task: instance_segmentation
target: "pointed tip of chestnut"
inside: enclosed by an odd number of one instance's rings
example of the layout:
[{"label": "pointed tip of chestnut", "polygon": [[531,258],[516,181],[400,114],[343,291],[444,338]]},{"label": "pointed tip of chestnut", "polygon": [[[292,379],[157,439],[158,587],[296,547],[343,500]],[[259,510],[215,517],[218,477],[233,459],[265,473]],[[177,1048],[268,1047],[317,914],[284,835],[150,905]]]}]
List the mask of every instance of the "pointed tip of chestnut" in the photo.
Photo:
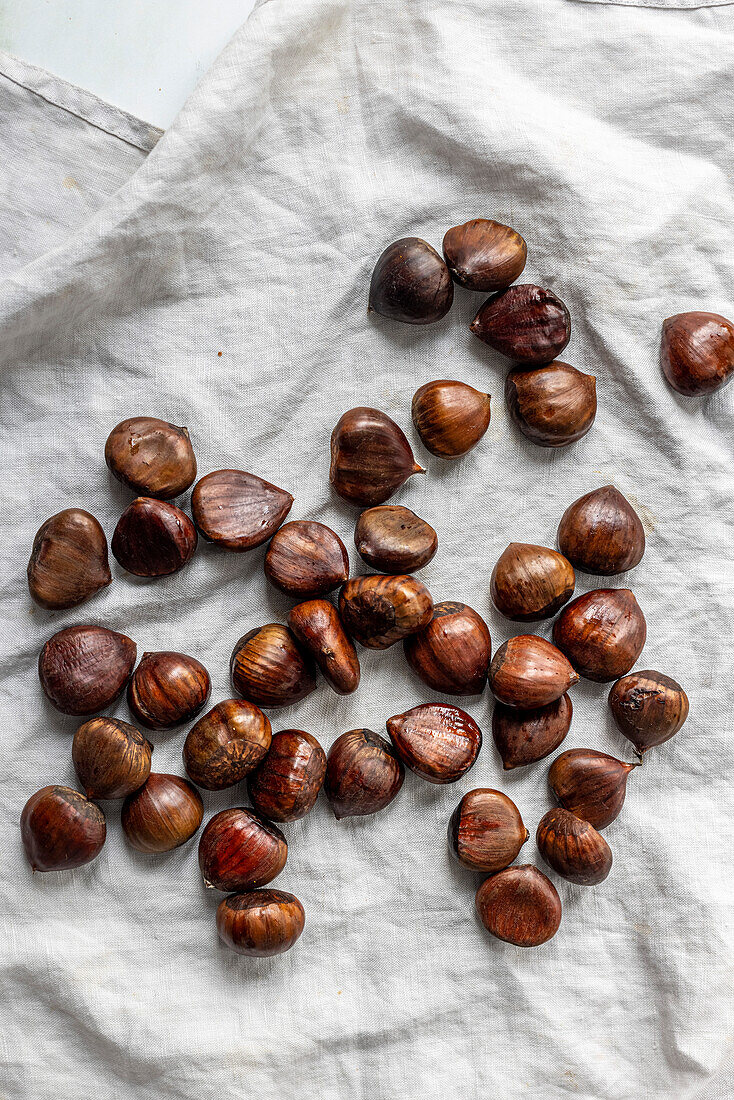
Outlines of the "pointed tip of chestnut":
[{"label": "pointed tip of chestnut", "polygon": [[385,249],[378,259],[373,272],[369,290],[368,311],[405,323],[419,325],[434,323],[444,317],[453,303],[453,283],[445,261],[432,246],[418,237],[405,237],[394,242]]},{"label": "pointed tip of chestnut", "polygon": [[734,372],[734,324],[719,314],[702,311],[692,311],[671,316],[663,320],[660,351],[660,361],[662,372],[671,387],[684,396],[696,396],[712,393],[730,381]]}]

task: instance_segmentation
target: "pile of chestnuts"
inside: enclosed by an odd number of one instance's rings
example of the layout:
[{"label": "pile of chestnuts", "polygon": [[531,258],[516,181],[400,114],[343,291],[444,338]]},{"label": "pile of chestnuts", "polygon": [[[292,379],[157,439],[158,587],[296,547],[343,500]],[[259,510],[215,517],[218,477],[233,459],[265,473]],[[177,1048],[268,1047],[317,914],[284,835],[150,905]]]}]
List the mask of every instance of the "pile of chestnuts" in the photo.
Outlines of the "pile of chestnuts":
[{"label": "pile of chestnuts", "polygon": [[[611,715],[639,758],[631,764],[589,747],[563,751],[552,761],[547,780],[557,803],[538,823],[535,840],[545,866],[563,879],[582,886],[602,883],[612,870],[612,851],[601,833],[622,810],[628,777],[650,749],[670,739],[687,720],[688,698],[675,679],[653,670],[633,671],[646,642],[646,619],[630,588],[600,588],[575,597],[576,571],[600,577],[620,576],[642,561],[645,531],[630,502],[611,484],[594,490],[569,505],[558,523],[557,548],[510,542],[486,580],[496,610],[523,630],[493,651],[489,629],[479,613],[459,599],[437,602],[416,575],[438,552],[434,526],[404,506],[386,503],[413,474],[425,473],[399,425],[381,410],[357,406],[343,414],[332,432],[330,482],[337,495],[360,508],[354,532],[355,550],[373,573],[351,577],[348,550],[335,530],[310,519],[287,519],[295,497],[251,472],[223,469],[198,477],[189,431],[148,416],[128,418],[111,431],[104,458],[114,476],[138,495],[122,513],[110,544],[121,568],[137,576],[162,577],[187,566],[201,537],[229,552],[242,553],[268,542],[263,569],[268,582],[294,601],[285,623],[262,623],[238,638],[230,662],[233,696],[210,705],[211,681],[206,667],[191,655],[166,651],[138,655],[134,640],[103,626],[81,622],[61,629],[45,642],[37,662],[42,691],[58,711],[81,718],[71,749],[80,790],[53,784],[32,794],[21,814],[22,841],[32,869],[46,872],[79,867],[97,857],[105,841],[107,822],[96,800],[121,801],[121,826],[131,847],[153,855],[190,842],[204,822],[201,790],[220,791],[246,781],[250,805],[226,808],[210,818],[198,838],[199,867],[205,884],[226,894],[216,913],[221,942],[242,955],[271,956],[290,949],[304,930],[305,910],[297,897],[269,886],[288,864],[287,824],[310,814],[322,789],[336,819],[379,813],[400,794],[407,770],[431,785],[453,784],[473,767],[483,746],[482,729],[466,711],[448,701],[430,700],[387,718],[384,733],[362,728],[341,732],[326,753],[313,734],[296,728],[273,731],[267,711],[300,702],[324,681],[336,694],[353,694],[360,685],[359,648],[383,650],[401,643],[408,666],[429,690],[452,698],[493,694],[492,736],[505,770],[536,764],[560,748],[573,721],[572,688],[581,678],[610,684]],[[515,229],[477,218],[446,232],[442,257],[422,239],[406,237],[387,248],[375,266],[369,296],[370,310],[397,321],[422,325],[440,320],[451,308],[454,284],[490,295],[470,326],[476,336],[514,362],[504,389],[511,416],[528,438],[545,447],[566,447],[590,431],[596,412],[595,379],[556,359],[571,338],[569,310],[551,291],[531,284],[513,285],[525,267],[527,246]],[[448,851],[461,866],[486,876],[476,893],[476,911],[490,934],[521,947],[539,946],[557,933],[563,912],[558,889],[538,867],[515,863],[530,834],[515,803],[498,789],[477,788],[465,793],[448,820]],[[48,519],[36,534],[28,567],[30,596],[46,610],[75,608],[111,584],[107,540],[96,518],[73,506]],[[478,445],[490,426],[490,396],[458,381],[440,379],[419,387],[412,400],[412,421],[428,454],[455,461]],[[665,321],[662,357],[667,378],[683,393],[710,391],[734,370],[734,329],[723,318],[693,313]],[[152,772],[152,746],[145,732],[183,727],[183,776]],[[133,724],[102,714],[124,691]],[[170,501],[193,486],[190,516]],[[555,616],[551,642],[529,630]]]}]

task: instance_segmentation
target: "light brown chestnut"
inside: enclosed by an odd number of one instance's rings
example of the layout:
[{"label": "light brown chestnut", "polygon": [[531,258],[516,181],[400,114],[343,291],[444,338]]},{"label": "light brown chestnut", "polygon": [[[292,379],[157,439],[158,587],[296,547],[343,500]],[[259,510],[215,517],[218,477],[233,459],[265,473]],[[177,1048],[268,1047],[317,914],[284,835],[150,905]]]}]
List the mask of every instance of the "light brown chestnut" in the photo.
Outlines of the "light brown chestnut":
[{"label": "light brown chestnut", "polygon": [[271,538],[284,521],[292,506],[294,498],[290,493],[248,472],[230,469],[213,471],[199,480],[192,493],[191,508],[195,524],[204,539],[230,551],[245,552],[257,547]]},{"label": "light brown chestnut", "polygon": [[645,533],[639,517],[624,496],[611,484],[584,495],[569,506],[564,513],[558,529],[558,544],[561,551],[578,569],[588,573],[600,575],[615,575],[631,569],[641,561],[645,548]]},{"label": "light brown chestnut", "polygon": [[248,778],[248,789],[253,807],[267,818],[278,823],[295,821],[307,815],[315,804],[324,780],[326,769],[326,754],[316,738],[301,729],[282,730],[274,735],[269,752],[261,764]]},{"label": "light brown chestnut", "polygon": [[424,446],[431,454],[444,459],[455,459],[463,456],[473,449],[485,434],[490,424],[490,395],[481,392],[462,382],[447,380],[436,380],[420,387],[412,398],[412,420]]},{"label": "light brown chestnut", "polygon": [[481,307],[471,325],[471,330],[478,338],[503,355],[519,363],[536,365],[550,363],[568,344],[571,332],[571,321],[567,306],[551,291],[532,284],[513,285],[488,299]]},{"label": "light brown chestnut", "polygon": [[721,315],[702,311],[693,311],[672,316],[663,321],[660,354],[661,369],[669,384],[678,392],[686,396],[691,396],[712,393],[730,380],[734,371],[734,325]]},{"label": "light brown chestnut", "polygon": [[299,701],[315,690],[317,681],[314,666],[310,659],[298,646],[291,632],[281,624],[271,623],[252,630],[238,640],[233,651],[230,664],[231,678],[236,691],[246,699],[261,707],[287,706]]},{"label": "light brown chestnut", "polygon": [[305,923],[305,913],[300,901],[292,894],[276,890],[264,889],[229,896],[222,901],[217,909],[216,923],[219,936],[223,943],[238,954],[254,957],[272,957],[283,953],[290,949],[302,934]]},{"label": "light brown chestnut", "polygon": [[203,805],[201,797],[194,786],[179,776],[151,772],[145,784],[126,799],[122,810],[121,821],[123,830],[129,843],[136,849],[145,853],[161,853],[170,851],[182,845],[192,838],[200,826],[203,818]]},{"label": "light brown chestnut", "polygon": [[25,804],[20,819],[21,837],[26,856],[33,870],[44,872],[66,870],[87,864],[97,856],[103,847],[106,835],[106,824],[103,812],[82,794],[66,786],[52,785],[39,789]]},{"label": "light brown chestnut", "polygon": [[450,228],[443,238],[443,250],[447,265],[455,282],[469,290],[486,292],[504,289],[516,280],[524,269],[527,256],[526,242],[518,232],[508,226],[490,219],[478,218]]},{"label": "light brown chestnut", "polygon": [[546,813],[539,823],[536,835],[537,846],[544,861],[563,878],[578,885],[596,885],[608,878],[612,865],[612,852],[607,843],[593,825],[559,806]]},{"label": "light brown chestnut", "polygon": [[448,828],[449,850],[461,865],[473,871],[495,872],[503,869],[513,862],[529,835],[518,809],[512,800],[501,792],[486,788],[478,788],[465,794],[451,816]]},{"label": "light brown chestnut", "polygon": [[342,588],[339,599],[339,613],[346,629],[363,646],[374,649],[385,649],[402,639],[421,630],[430,622],[433,612],[433,601],[429,591],[421,582],[408,575],[372,575],[350,579]]},{"label": "light brown chestnut", "polygon": [[415,460],[409,442],[400,428],[390,417],[378,410],[366,407],[357,407],[343,414],[331,435],[331,450],[330,481],[337,494],[347,501],[364,507],[381,504],[394,494],[411,475],[426,472]]},{"label": "light brown chestnut", "polygon": [[550,940],[558,930],[562,915],[562,906],[557,890],[546,876],[532,865],[512,866],[486,879],[479,888],[476,895],[476,910],[485,928],[497,938],[520,947],[536,947]]},{"label": "light brown chestnut", "polygon": [[337,820],[347,817],[371,815],[385,808],[399,793],[404,781],[404,767],[390,743],[384,738],[368,729],[356,729],[343,734],[335,740],[328,753],[324,789],[332,810]]},{"label": "light brown chestnut", "polygon": [[219,703],[200,718],[187,735],[183,750],[183,759],[187,774],[199,786],[208,790],[221,790],[232,786],[241,780],[263,761],[271,745],[272,732],[270,721],[258,707],[246,700],[228,699]]},{"label": "light brown chestnut", "polygon": [[646,620],[630,589],[598,589],[578,597],[565,607],[554,625],[553,637],[555,643],[581,675],[588,679],[599,682],[609,682],[627,673],[639,658],[646,640]]},{"label": "light brown chestnut", "polygon": [[36,533],[27,570],[29,591],[34,601],[46,610],[61,610],[77,606],[111,583],[112,577],[109,567],[107,542],[103,529],[94,516],[81,508],[68,508],[49,518]]},{"label": "light brown chestnut", "polygon": [[346,581],[349,576],[349,560],[347,551],[341,539],[327,526],[316,521],[296,520],[284,524],[274,535],[268,547],[264,563],[265,574],[270,582],[283,593],[298,599],[311,599],[328,594]]},{"label": "light brown chestnut", "polygon": [[625,763],[607,754],[594,750],[582,748],[564,751],[553,762],[549,770],[549,785],[560,805],[575,815],[590,823],[597,830],[603,829],[616,819],[624,804],[627,780],[632,769],[639,765]]},{"label": "light brown chestnut", "polygon": [[191,559],[196,549],[198,539],[195,527],[190,518],[180,509],[170,503],[152,498],[139,497],[131,503],[119,519],[111,541],[112,553],[120,565],[127,571],[135,575],[145,577],[157,577],[169,575],[183,568]]},{"label": "light brown chestnut", "polygon": [[333,605],[326,599],[314,599],[296,605],[288,615],[288,626],[303,649],[315,660],[323,675],[334,691],[342,696],[356,691],[360,681],[360,666],[355,646],[347,635],[337,612]]},{"label": "light brown chestnut", "polygon": [[509,706],[528,710],[548,705],[561,697],[569,687],[578,682],[579,676],[561,651],[548,641],[536,635],[520,635],[508,640],[497,650],[491,664],[489,674],[489,685],[496,699]]},{"label": "light brown chestnut", "polygon": [[167,651],[144,653],[128,685],[127,699],[131,711],[136,720],[149,729],[169,729],[191,720],[203,709],[210,695],[211,681],[206,668],[195,658],[177,652]]},{"label": "light brown chestnut", "polygon": [[109,717],[96,717],[80,725],[74,736],[72,746],[72,760],[81,784],[89,799],[116,799],[125,797],[143,785],[150,774],[152,746],[135,727],[123,721]]},{"label": "light brown chestnut", "polygon": [[512,419],[522,433],[536,445],[549,448],[565,447],[584,437],[592,427],[597,412],[596,377],[583,373],[563,361],[556,361],[532,368],[518,367],[510,371],[505,382],[505,399]]},{"label": "light brown chestnut", "polygon": [[199,843],[199,866],[206,886],[226,892],[251,890],[269,883],[282,871],[287,859],[287,840],[278,828],[255,811],[244,808],[231,808],[219,812],[210,819],[201,836]]},{"label": "light brown chestnut", "polygon": [[416,774],[431,783],[442,784],[455,782],[474,765],[482,744],[481,729],[470,715],[451,704],[429,703],[419,705],[404,713],[393,716],[387,722],[387,731],[401,759]]},{"label": "light brown chestnut", "polygon": [[431,245],[418,237],[405,237],[394,242],[381,253],[373,272],[369,292],[369,311],[404,323],[422,325],[438,321],[450,310],[453,300],[453,286],[450,273],[442,258]]},{"label": "light brown chestnut", "polygon": [[555,551],[546,547],[522,543],[510,543],[500,557],[491,575],[491,597],[498,611],[513,621],[525,622],[541,620],[552,616],[572,597],[575,586],[575,572],[567,559]]},{"label": "light brown chestnut", "polygon": [[46,642],[39,656],[38,670],[42,689],[52,704],[63,713],[73,715],[87,715],[103,710],[120,695],[131,675],[135,662],[137,650],[135,643],[125,635],[95,625],[75,625],[58,631]]},{"label": "light brown chestnut", "polygon": [[412,573],[428,564],[434,557],[438,547],[436,530],[407,507],[384,505],[363,510],[356,525],[354,538],[356,549],[364,561],[373,568],[383,573],[395,575]]},{"label": "light brown chestnut", "polygon": [[651,748],[667,741],[677,733],[686,721],[689,710],[689,702],[685,691],[674,679],[653,670],[643,670],[623,677],[611,688],[609,702],[616,724],[641,755]]},{"label": "light brown chestnut", "polygon": [[434,606],[432,619],[424,629],[406,639],[404,643],[405,655],[411,668],[432,690],[451,695],[479,695],[486,685],[491,653],[491,639],[486,623],[472,608],[460,602],[445,601]]},{"label": "light brown chestnut", "polygon": [[538,708],[523,710],[497,702],[494,708],[492,726],[494,740],[505,770],[528,765],[544,758],[554,751],[564,740],[570,727],[573,709],[570,697],[564,693],[555,701]]},{"label": "light brown chestnut", "polygon": [[116,426],[110,434],[105,444],[105,461],[112,474],[125,485],[144,496],[168,500],[186,491],[195,480],[197,469],[195,457],[187,428],[179,427],[157,418],[141,416],[126,419]]}]

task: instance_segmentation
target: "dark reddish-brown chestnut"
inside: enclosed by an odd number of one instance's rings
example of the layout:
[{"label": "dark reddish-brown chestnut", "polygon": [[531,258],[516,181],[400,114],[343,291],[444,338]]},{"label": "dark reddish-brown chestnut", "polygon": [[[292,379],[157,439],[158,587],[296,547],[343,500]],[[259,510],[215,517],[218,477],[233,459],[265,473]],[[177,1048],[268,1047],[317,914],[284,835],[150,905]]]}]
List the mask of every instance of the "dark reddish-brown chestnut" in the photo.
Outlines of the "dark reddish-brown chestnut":
[{"label": "dark reddish-brown chestnut", "polygon": [[472,332],[481,340],[508,358],[520,363],[537,365],[551,362],[568,344],[571,332],[571,321],[567,307],[557,296],[547,289],[531,284],[521,284],[512,286],[488,299],[479,310],[470,327]]},{"label": "dark reddish-brown chestnut", "polygon": [[309,813],[315,804],[324,780],[326,769],[326,754],[316,738],[301,729],[282,730],[274,735],[269,752],[262,763],[248,778],[248,790],[254,808],[266,817],[279,823],[295,821]]},{"label": "dark reddish-brown chestnut", "polygon": [[396,575],[412,573],[428,564],[434,558],[438,545],[437,534],[431,526],[408,508],[401,506],[382,505],[362,511],[355,528],[354,540],[358,553],[367,564],[383,573]]},{"label": "dark reddish-brown chestnut", "polygon": [[144,654],[129,683],[127,695],[129,707],[136,720],[150,729],[168,729],[192,720],[204,707],[210,695],[211,685],[209,674],[203,665],[194,658],[177,652],[160,651]]},{"label": "dark reddish-brown chestnut", "polygon": [[416,237],[406,237],[393,242],[380,255],[373,272],[369,292],[369,311],[405,323],[422,325],[439,321],[449,310],[453,301],[453,284],[448,268],[436,250],[424,240]]},{"label": "dark reddish-brown chestnut", "polygon": [[111,583],[112,577],[109,567],[107,542],[103,529],[94,516],[81,508],[68,508],[49,518],[36,533],[27,570],[29,591],[35,602],[46,610],[61,610],[77,606]]},{"label": "dark reddish-brown chestnut", "polygon": [[473,871],[496,872],[512,863],[529,836],[518,809],[512,800],[501,792],[486,788],[477,788],[465,794],[451,816],[448,828],[449,850],[461,865]]},{"label": "dark reddish-brown chestnut", "polygon": [[562,652],[548,641],[536,635],[520,635],[506,641],[496,652],[489,669],[489,682],[492,692],[499,701],[509,706],[528,710],[548,705],[561,697],[569,687],[578,682],[579,676]]},{"label": "dark reddish-brown chestnut", "polygon": [[325,595],[344,583],[349,578],[349,560],[347,551],[341,539],[329,527],[316,521],[296,520],[284,524],[274,535],[268,547],[264,563],[265,574],[274,587],[296,599],[310,599]]},{"label": "dark reddish-brown chestnut", "polygon": [[475,899],[477,912],[485,928],[497,938],[520,947],[536,947],[550,940],[558,930],[562,914],[562,906],[557,890],[546,876],[532,865],[522,865],[507,868],[485,880],[479,888]]},{"label": "dark reddish-brown chestnut", "polygon": [[343,734],[335,740],[328,753],[324,789],[336,819],[374,814],[389,805],[400,791],[404,780],[404,767],[390,743],[384,738],[368,729],[356,729]]},{"label": "dark reddish-brown chestnut", "polygon": [[431,454],[444,459],[457,459],[472,450],[486,433],[490,422],[490,395],[479,391],[462,382],[449,380],[436,380],[420,387],[412,398],[412,420],[423,444]]},{"label": "dark reddish-brown chestnut", "polygon": [[253,474],[239,470],[225,469],[213,472],[201,478],[194,488],[191,499],[192,514],[196,525],[203,538],[225,549],[237,552],[249,551],[270,539],[284,521],[292,506],[294,498],[291,494]]},{"label": "dark reddish-brown chestnut", "polygon": [[645,533],[639,517],[624,496],[611,484],[584,495],[569,506],[564,513],[558,529],[558,544],[561,551],[577,568],[585,572],[600,575],[614,575],[627,571],[639,563],[645,551]]},{"label": "dark reddish-brown chestnut", "polygon": [[568,658],[579,673],[586,678],[598,682],[609,682],[629,672],[641,654],[646,638],[646,620],[630,589],[598,589],[578,597],[565,607],[554,625],[553,637],[555,643]]},{"label": "dark reddish-brown chestnut", "polygon": [[596,380],[595,376],[582,373],[567,363],[557,360],[548,364],[535,367],[517,367],[510,371],[505,382],[505,395],[507,407],[514,422],[522,433],[536,445],[549,448],[565,447],[584,437],[592,427],[597,412]]},{"label": "dark reddish-brown chestnut", "polygon": [[489,292],[506,288],[518,278],[525,266],[527,255],[526,242],[517,231],[508,226],[490,219],[478,218],[450,228],[443,238],[443,252],[448,267],[455,282],[469,290]]},{"label": "dark reddish-brown chestnut", "polygon": [[286,706],[299,701],[316,689],[315,666],[298,646],[291,632],[281,624],[271,623],[252,630],[238,640],[233,651],[230,664],[231,678],[236,691],[246,699],[262,707]]},{"label": "dark reddish-brown chestnut", "polygon": [[701,311],[692,311],[669,317],[663,321],[660,354],[660,363],[665,378],[676,391],[686,396],[709,394],[727,383],[734,372],[734,324],[719,314]]},{"label": "dark reddish-brown chestnut", "polygon": [[497,610],[513,621],[525,622],[541,620],[552,616],[572,597],[575,586],[575,574],[572,566],[564,556],[547,547],[521,543],[510,543],[498,560],[491,575],[491,596]]},{"label": "dark reddish-brown chestnut", "polygon": [[118,480],[141,495],[167,500],[185,492],[195,480],[197,469],[195,457],[187,428],[174,425],[157,418],[141,416],[126,419],[116,426],[110,434],[105,444],[105,460],[109,469]]},{"label": "dark reddish-brown chestnut", "polygon": [[339,598],[339,613],[347,631],[365,647],[376,649],[385,649],[402,639],[423,629],[431,620],[433,612],[433,602],[430,592],[421,582],[408,575],[372,575],[350,579],[342,588]]},{"label": "dark reddish-brown chestnut", "polygon": [[106,838],[106,824],[103,812],[82,794],[66,786],[52,785],[39,789],[25,804],[20,820],[21,836],[26,856],[33,870],[43,872],[65,870],[81,866],[91,861],[99,854]]},{"label": "dark reddish-brown chestnut", "polygon": [[57,632],[45,644],[40,654],[38,666],[41,685],[46,696],[57,709],[67,714],[82,716],[103,710],[120,695],[131,675],[135,662],[137,650],[135,643],[127,636],[102,627],[91,625],[75,625]]},{"label": "dark reddish-brown chestnut", "polygon": [[199,865],[206,886],[225,891],[248,891],[271,882],[282,870],[287,860],[287,843],[283,834],[277,827],[255,811],[244,808],[231,808],[219,812],[210,819],[201,836],[199,843]]},{"label": "dark reddish-brown chestnut", "polygon": [[560,806],[547,812],[539,823],[536,835],[537,846],[544,861],[563,878],[578,885],[595,885],[604,881],[609,875],[612,865],[612,852],[607,843],[593,825]]},{"label": "dark reddish-brown chestnut", "polygon": [[611,688],[609,702],[616,723],[621,731],[641,754],[673,737],[682,727],[688,716],[689,702],[685,691],[674,679],[653,670],[643,670],[623,677]]},{"label": "dark reddish-brown chestnut", "polygon": [[553,762],[549,770],[549,785],[560,805],[600,830],[609,825],[620,814],[625,798],[627,780],[632,769],[638,765],[625,763],[607,754],[594,750],[582,748],[564,751]]},{"label": "dark reddish-brown chestnut", "polygon": [[556,700],[544,706],[527,710],[522,710],[497,702],[494,708],[492,726],[494,740],[505,770],[528,765],[544,758],[554,751],[564,740],[570,727],[573,709],[570,697],[565,693]]},{"label": "dark reddish-brown chestnut", "polygon": [[123,721],[106,716],[91,719],[79,726],[74,736],[72,746],[72,760],[82,786],[89,799],[114,799],[123,798],[139,788],[150,775],[152,746],[135,727]]},{"label": "dark reddish-brown chestnut", "polygon": [[169,575],[183,568],[191,559],[196,549],[198,539],[195,527],[191,520],[182,510],[167,502],[152,498],[139,497],[128,506],[119,519],[112,538],[111,547],[114,557],[123,568],[134,575],[146,577],[157,577]]},{"label": "dark reddish-brown chestnut", "polygon": [[331,435],[330,481],[338,495],[349,502],[363,506],[371,506],[381,504],[394,494],[411,475],[426,472],[415,460],[409,442],[397,424],[383,412],[369,407],[357,407],[343,414]]},{"label": "dark reddish-brown chestnut", "polygon": [[442,784],[455,782],[473,766],[482,744],[481,730],[472,717],[464,711],[450,704],[429,703],[419,705],[404,713],[393,716],[387,722],[387,731],[401,759],[417,775],[431,783]]},{"label": "dark reddish-brown chestnut", "polygon": [[147,853],[159,853],[171,851],[185,843],[194,836],[203,819],[203,805],[201,797],[194,786],[179,776],[152,772],[144,785],[128,797],[123,805],[121,821],[123,830],[129,843],[139,851]]},{"label": "dark reddish-brown chestnut", "polygon": [[450,695],[479,695],[486,685],[491,653],[491,641],[489,631],[483,619],[470,606],[454,601],[446,601],[435,605],[431,621],[422,631],[407,638],[404,643],[405,655],[413,671],[433,690]]},{"label": "dark reddish-brown chestnut", "polygon": [[345,695],[356,691],[360,680],[360,666],[355,646],[347,635],[337,612],[333,605],[326,599],[314,599],[296,605],[288,615],[288,626],[301,646],[316,662],[328,683],[338,694]]},{"label": "dark reddish-brown chestnut", "polygon": [[237,953],[252,957],[270,957],[281,954],[290,949],[301,935],[305,922],[305,913],[300,901],[291,893],[265,889],[232,895],[224,899],[217,908],[216,921],[219,936],[223,943]]},{"label": "dark reddish-brown chestnut", "polygon": [[240,781],[262,762],[270,748],[272,735],[270,721],[257,706],[245,700],[228,699],[219,703],[200,718],[187,735],[183,750],[183,760],[188,775],[199,786],[208,790],[221,790],[232,786]]}]

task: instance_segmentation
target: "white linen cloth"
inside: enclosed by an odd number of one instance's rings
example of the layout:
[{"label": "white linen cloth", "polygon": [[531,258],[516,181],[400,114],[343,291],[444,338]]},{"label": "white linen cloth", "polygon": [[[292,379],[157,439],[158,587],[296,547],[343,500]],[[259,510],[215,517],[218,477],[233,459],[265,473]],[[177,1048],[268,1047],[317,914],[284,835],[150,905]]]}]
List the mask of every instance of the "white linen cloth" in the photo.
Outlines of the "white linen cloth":
[{"label": "white linen cloth", "polygon": [[[733,631],[731,387],[707,399],[681,399],[664,384],[656,359],[662,318],[695,307],[733,314],[731,122],[734,9],[728,4],[615,5],[557,0],[451,0],[394,4],[381,0],[268,0],[256,9],[146,160],[158,134],[77,92],[0,62],[0,118],[5,152],[0,299],[2,537],[3,885],[1,1095],[8,1100],[98,1096],[107,1100],[243,1097],[371,1100],[458,1097],[724,1100],[732,1095],[732,769],[731,641]],[[194,843],[159,859],[137,854],[123,843],[117,803],[104,803],[109,837],[98,860],[69,874],[31,874],[22,854],[17,822],[28,795],[47,782],[76,783],[69,751],[76,723],[47,705],[37,682],[36,655],[51,633],[74,622],[94,621],[131,634],[139,650],[180,649],[202,659],[213,675],[212,703],[231,695],[227,663],[234,641],[252,626],[285,618],[291,602],[265,584],[262,549],[236,556],[202,544],[189,568],[167,579],[142,583],[113,564],[114,584],[81,608],[50,615],[31,604],[23,575],[35,529],[58,509],[77,504],[96,514],[109,534],[132,495],[108,476],[102,453],[108,430],[127,415],[152,414],[189,426],[201,473],[231,465],[255,472],[295,493],[292,516],[322,519],[350,543],[356,513],[328,489],[329,434],[340,413],[362,403],[384,409],[404,427],[429,475],[411,479],[396,497],[437,527],[440,553],[420,575],[437,599],[464,599],[488,619],[495,646],[517,631],[490,608],[490,568],[510,540],[552,544],[562,510],[583,492],[614,481],[644,518],[649,546],[638,569],[610,583],[633,588],[648,619],[648,643],[638,665],[674,675],[690,693],[691,715],[683,731],[632,774],[625,811],[605,833],[615,855],[611,877],[596,889],[557,882],[565,910],[558,936],[538,950],[521,950],[488,937],[472,912],[478,877],[452,866],[445,848],[446,821],[462,794],[475,786],[499,787],[515,800],[531,833],[548,806],[547,761],[504,776],[490,736],[490,697],[459,701],[482,725],[486,741],[475,768],[452,788],[431,787],[410,774],[393,806],[377,817],[336,823],[323,799],[307,819],[287,826],[289,861],[275,886],[295,892],[307,908],[306,931],[293,951],[275,960],[246,960],[218,944],[213,917],[221,895],[201,887]],[[366,315],[366,292],[374,259],[391,239],[414,233],[439,246],[445,229],[476,215],[509,222],[528,239],[525,280],[551,287],[570,306],[574,335],[562,358],[598,376],[599,415],[589,436],[560,454],[534,448],[509,424],[501,392],[507,365],[467,330],[481,297],[460,291],[446,319],[422,330]],[[340,732],[365,725],[381,732],[388,716],[435,696],[408,671],[400,648],[363,655],[359,693],[340,699],[324,684],[299,706],[271,714],[275,728],[304,727],[328,746]],[[460,378],[493,394],[492,426],[474,453],[451,465],[425,455],[409,422],[412,392],[434,377]],[[589,746],[633,759],[607,712],[605,687],[583,682],[573,690],[574,720],[564,747]],[[184,731],[154,734],[154,769],[180,773]],[[206,814],[247,801],[244,787],[205,797]],[[541,863],[531,835],[519,861]],[[598,585],[579,574],[577,593]]]}]

